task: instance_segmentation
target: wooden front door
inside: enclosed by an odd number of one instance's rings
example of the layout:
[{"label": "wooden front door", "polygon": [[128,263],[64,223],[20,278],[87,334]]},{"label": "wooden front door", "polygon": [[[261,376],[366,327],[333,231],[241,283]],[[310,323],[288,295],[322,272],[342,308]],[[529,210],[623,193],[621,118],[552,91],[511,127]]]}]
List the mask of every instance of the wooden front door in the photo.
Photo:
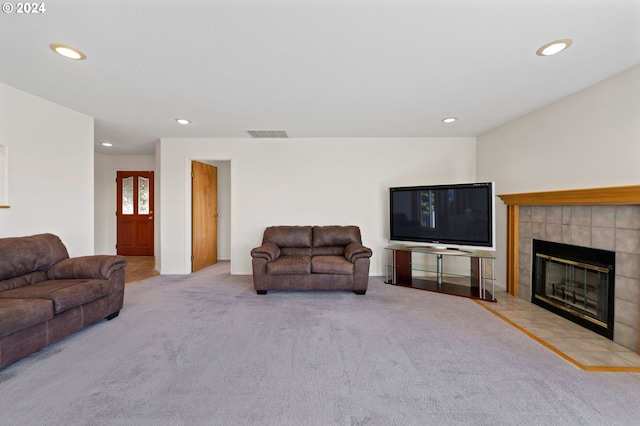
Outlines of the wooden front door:
[{"label": "wooden front door", "polygon": [[217,195],[217,167],[199,162],[193,160],[192,165],[192,271],[194,272],[218,262],[217,255],[217,222],[218,218]]},{"label": "wooden front door", "polygon": [[117,222],[117,254],[127,256],[154,256],[154,220],[153,211],[154,201],[153,197],[154,189],[153,171],[117,171],[117,208],[116,212]]}]

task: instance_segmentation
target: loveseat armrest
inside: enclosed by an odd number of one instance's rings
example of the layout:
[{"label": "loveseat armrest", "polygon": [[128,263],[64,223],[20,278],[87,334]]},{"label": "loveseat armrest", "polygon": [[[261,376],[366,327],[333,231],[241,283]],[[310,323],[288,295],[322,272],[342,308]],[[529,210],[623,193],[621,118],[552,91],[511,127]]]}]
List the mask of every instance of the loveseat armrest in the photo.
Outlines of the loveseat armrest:
[{"label": "loveseat armrest", "polygon": [[251,256],[254,258],[263,258],[270,262],[275,260],[279,257],[281,252],[279,247],[276,244],[267,242],[258,247],[251,250]]},{"label": "loveseat armrest", "polygon": [[126,267],[127,263],[126,257],[117,255],[91,255],[65,259],[55,264],[48,270],[47,275],[49,279],[109,279],[114,272]]},{"label": "loveseat armrest", "polygon": [[345,248],[345,257],[349,262],[354,263],[357,259],[362,258],[370,258],[372,255],[372,251],[370,248],[366,247],[359,243],[354,242],[349,244]]}]

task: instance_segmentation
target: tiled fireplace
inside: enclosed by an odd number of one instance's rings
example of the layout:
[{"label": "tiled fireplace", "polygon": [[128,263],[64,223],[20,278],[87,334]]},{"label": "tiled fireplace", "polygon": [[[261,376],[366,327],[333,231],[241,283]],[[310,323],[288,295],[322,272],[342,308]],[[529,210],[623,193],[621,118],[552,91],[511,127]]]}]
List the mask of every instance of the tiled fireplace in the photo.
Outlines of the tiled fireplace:
[{"label": "tiled fireplace", "polygon": [[[536,259],[533,248],[534,240],[544,241],[582,248],[588,248],[613,252],[615,268],[612,283],[614,290],[611,303],[613,312],[612,338],[616,342],[639,353],[640,305],[640,202],[636,201],[640,194],[640,187],[615,187],[633,189],[619,204],[618,200],[611,204],[603,204],[601,199],[595,198],[592,205],[587,197],[577,197],[586,204],[561,204],[562,200],[572,201],[570,191],[556,197],[554,193],[536,193],[531,195],[552,194],[553,201],[542,195],[540,206],[535,204],[537,198],[526,194],[500,195],[509,207],[509,238],[508,281],[508,289],[510,293],[529,301],[535,298],[534,266]],[[594,311],[603,307],[593,300],[593,289],[599,286],[593,283],[583,286],[585,294],[578,292],[575,298],[577,306],[580,299],[592,306],[585,306],[584,311]],[[556,293],[550,300],[561,298],[572,305],[574,297],[573,293],[566,295],[566,285],[560,279],[553,279]],[[591,288],[590,296],[586,297],[587,288]],[[519,198],[508,198],[524,195]]]}]

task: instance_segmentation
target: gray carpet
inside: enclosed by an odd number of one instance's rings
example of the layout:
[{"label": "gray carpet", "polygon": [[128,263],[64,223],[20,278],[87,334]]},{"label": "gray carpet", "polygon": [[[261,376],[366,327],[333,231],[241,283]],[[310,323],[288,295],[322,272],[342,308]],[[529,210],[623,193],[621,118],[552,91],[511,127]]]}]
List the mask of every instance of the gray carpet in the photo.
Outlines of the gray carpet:
[{"label": "gray carpet", "polygon": [[0,372],[0,425],[450,425],[623,425],[640,424],[640,375],[632,373],[595,373],[582,371],[468,299],[385,285],[381,278],[371,278],[368,294],[360,296],[347,292],[271,292],[265,296],[255,295],[250,277],[228,276],[228,263],[224,262],[188,276],[158,276],[126,286],[124,309],[116,320],[100,322]]}]

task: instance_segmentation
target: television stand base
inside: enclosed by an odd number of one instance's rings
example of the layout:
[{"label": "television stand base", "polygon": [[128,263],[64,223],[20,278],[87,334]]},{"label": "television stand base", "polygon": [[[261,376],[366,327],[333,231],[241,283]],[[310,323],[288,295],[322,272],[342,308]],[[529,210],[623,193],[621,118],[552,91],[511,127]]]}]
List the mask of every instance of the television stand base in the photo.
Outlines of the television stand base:
[{"label": "television stand base", "polygon": [[[386,278],[385,283],[400,286],[495,302],[494,275],[494,256],[492,252],[442,249],[435,249],[430,247],[394,245],[384,248],[387,252],[386,260]],[[461,274],[457,272],[457,268],[452,268],[446,263],[456,263],[453,258],[459,258],[464,257],[469,258],[469,266],[468,273]],[[451,258],[451,262],[444,262],[445,258]],[[487,284],[491,284],[491,291],[487,288]],[[456,266],[460,266],[459,260]]]},{"label": "television stand base", "polygon": [[387,281],[384,283],[398,286],[434,292],[462,297],[487,301],[496,302],[496,301],[491,292],[487,291],[484,292],[484,296],[481,296],[478,288],[446,282],[439,284],[437,281],[425,279],[413,278],[410,283],[403,284]]}]

